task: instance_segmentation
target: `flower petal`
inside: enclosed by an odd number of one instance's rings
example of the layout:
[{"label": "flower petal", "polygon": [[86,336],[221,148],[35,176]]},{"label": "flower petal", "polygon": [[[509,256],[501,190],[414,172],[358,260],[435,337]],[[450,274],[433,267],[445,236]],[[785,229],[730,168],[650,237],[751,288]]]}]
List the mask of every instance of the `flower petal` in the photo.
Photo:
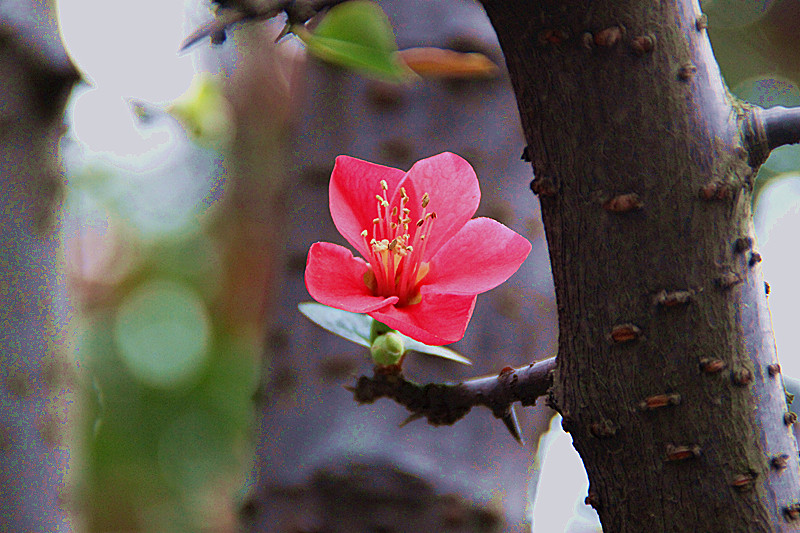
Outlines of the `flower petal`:
[{"label": "flower petal", "polygon": [[419,304],[400,307],[390,306],[367,313],[373,318],[402,333],[425,344],[432,345],[442,345],[455,342],[463,338],[467,326],[472,314],[476,300],[476,296],[453,295],[432,293],[423,293],[422,300]]},{"label": "flower petal", "polygon": [[310,296],[318,302],[335,308],[358,313],[365,313],[384,308],[397,302],[398,298],[394,296],[387,298],[373,296],[362,279],[368,268],[362,259],[354,257],[351,251],[341,246],[325,242],[317,242],[310,247],[305,274],[305,284]]},{"label": "flower petal", "polygon": [[369,252],[364,246],[361,233],[365,229],[372,232],[373,220],[377,216],[375,195],[382,193],[380,181],[385,180],[388,186],[387,197],[391,198],[399,183],[406,176],[402,170],[375,164],[348,156],[338,156],[332,174],[329,189],[329,205],[334,224],[338,230],[365,258]]},{"label": "flower petal", "polygon": [[[443,244],[462,227],[475,213],[479,204],[481,195],[478,180],[475,172],[468,162],[456,154],[445,152],[419,161],[409,171],[402,185],[409,197],[408,208],[411,210],[409,216],[414,223],[420,218],[422,213],[421,202],[424,194],[428,193],[430,200],[426,211],[437,213],[431,234],[427,238],[425,257],[432,257]],[[393,198],[392,205],[396,204]]]},{"label": "flower petal", "polygon": [[489,290],[504,282],[519,269],[531,250],[531,244],[528,240],[497,221],[487,218],[476,218],[468,222],[465,226],[440,248],[438,252],[430,261],[430,270],[422,285],[438,293],[459,294],[463,295],[478,294]]}]

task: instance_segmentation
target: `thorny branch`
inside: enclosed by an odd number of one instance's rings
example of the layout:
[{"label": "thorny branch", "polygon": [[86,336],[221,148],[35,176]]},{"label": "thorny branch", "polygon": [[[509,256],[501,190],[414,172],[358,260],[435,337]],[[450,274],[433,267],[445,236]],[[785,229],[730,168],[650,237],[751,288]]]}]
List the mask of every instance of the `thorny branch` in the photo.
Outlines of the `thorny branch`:
[{"label": "thorny branch", "polygon": [[457,384],[419,384],[406,380],[398,367],[376,367],[373,377],[361,376],[354,387],[345,387],[352,392],[357,403],[372,403],[381,398],[389,398],[408,409],[412,413],[403,424],[425,417],[431,425],[451,425],[465,416],[473,406],[485,406],[492,410],[494,416],[502,420],[515,439],[522,442],[521,434],[513,408],[513,403],[518,401],[524,406],[534,405],[537,398],[546,394],[552,385],[553,377],[552,372],[555,367],[555,357],[517,368],[506,367],[498,375],[468,380]]},{"label": "thorny branch", "polygon": [[800,142],[800,107],[789,108],[778,106],[766,109],[755,106],[748,110],[747,119],[745,123],[745,141],[750,157],[750,165],[756,167],[762,164],[767,158],[772,150],[781,146]]},{"label": "thorny branch", "polygon": [[215,43],[224,40],[224,30],[237,22],[265,20],[276,16],[282,12],[286,12],[288,19],[288,24],[303,24],[321,11],[344,1],[345,0],[211,0],[217,7],[215,18],[199,27],[186,38],[181,45],[180,50],[184,50],[203,39],[210,36]]}]

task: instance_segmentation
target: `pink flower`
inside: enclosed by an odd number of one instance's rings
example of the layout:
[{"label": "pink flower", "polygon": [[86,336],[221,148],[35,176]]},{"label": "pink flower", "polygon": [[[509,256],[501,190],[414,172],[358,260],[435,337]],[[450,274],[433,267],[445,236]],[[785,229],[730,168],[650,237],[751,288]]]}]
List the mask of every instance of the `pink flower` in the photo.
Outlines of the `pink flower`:
[{"label": "pink flower", "polygon": [[488,218],[471,219],[479,205],[480,193],[477,177],[470,164],[457,155],[446,152],[417,162],[408,172],[344,156],[337,157],[330,184],[330,210],[336,228],[367,261],[354,256],[347,248],[327,242],[314,243],[309,252],[305,276],[306,286],[311,296],[320,303],[343,310],[368,314],[376,320],[425,344],[442,345],[462,339],[478,295],[503,283],[519,268],[531,250],[528,240],[496,221]]}]

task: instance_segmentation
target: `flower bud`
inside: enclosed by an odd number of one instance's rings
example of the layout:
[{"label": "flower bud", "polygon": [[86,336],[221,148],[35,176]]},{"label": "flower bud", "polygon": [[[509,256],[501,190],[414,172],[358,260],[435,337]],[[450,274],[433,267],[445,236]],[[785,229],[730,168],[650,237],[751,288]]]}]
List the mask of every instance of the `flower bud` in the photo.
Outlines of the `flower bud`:
[{"label": "flower bud", "polygon": [[372,358],[376,365],[383,366],[388,366],[398,364],[405,351],[404,342],[401,336],[395,332],[389,332],[375,338],[370,348]]}]

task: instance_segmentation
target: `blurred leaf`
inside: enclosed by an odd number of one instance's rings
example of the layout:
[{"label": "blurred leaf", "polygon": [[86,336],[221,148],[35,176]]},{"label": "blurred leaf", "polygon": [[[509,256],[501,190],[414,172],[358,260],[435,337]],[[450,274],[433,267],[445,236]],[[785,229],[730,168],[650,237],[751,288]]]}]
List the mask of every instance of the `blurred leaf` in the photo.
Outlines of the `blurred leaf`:
[{"label": "blurred leaf", "polygon": [[219,150],[225,147],[232,136],[233,130],[232,113],[230,106],[221,89],[212,76],[207,73],[200,73],[193,80],[188,90],[167,107],[167,111],[178,120],[192,140],[204,147]]},{"label": "blurred leaf", "polygon": [[394,34],[388,18],[378,4],[364,0],[353,0],[335,6],[331,9],[312,33],[301,26],[296,26],[292,30],[306,45],[310,53],[325,61],[342,66],[359,70],[369,75],[390,81],[399,82],[407,80],[411,73],[398,58]]},{"label": "blurred leaf", "polygon": [[499,70],[496,64],[483,54],[475,52],[465,53],[452,50],[432,47],[416,47],[403,50],[399,52],[400,57],[408,67],[422,77],[430,77],[452,79],[490,79],[498,76]]},{"label": "blurred leaf", "polygon": [[704,13],[708,16],[709,34],[720,69],[729,86],[734,86],[751,77],[769,78],[777,76],[796,83],[800,82],[800,57],[797,53],[800,42],[800,33],[796,30],[800,22],[800,2],[767,0],[759,2],[748,0],[703,0],[702,5]]},{"label": "blurred leaf", "polygon": [[[298,304],[298,309],[310,320],[321,327],[347,340],[366,347],[370,347],[370,335],[373,319],[367,315],[349,312],[333,308],[315,302],[308,302]],[[407,336],[399,333],[404,342],[406,349],[443,358],[464,364],[471,365],[471,361],[447,347],[426,345]]]}]

